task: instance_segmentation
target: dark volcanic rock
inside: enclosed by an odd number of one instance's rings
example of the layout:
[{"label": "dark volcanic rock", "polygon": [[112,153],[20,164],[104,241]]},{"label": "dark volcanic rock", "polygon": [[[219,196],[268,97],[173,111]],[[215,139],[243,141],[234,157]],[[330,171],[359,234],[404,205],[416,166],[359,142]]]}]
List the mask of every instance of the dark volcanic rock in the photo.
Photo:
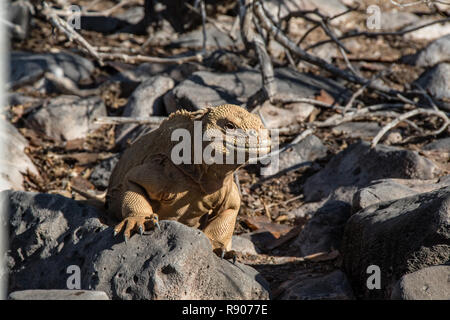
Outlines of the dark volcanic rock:
[{"label": "dark volcanic rock", "polygon": [[450,153],[450,137],[445,138],[439,139],[438,139],[424,146],[423,149],[429,151],[438,151]]},{"label": "dark volcanic rock", "polygon": [[442,62],[450,62],[450,34],[438,39],[432,42],[426,47],[417,53],[413,55],[409,55],[402,58],[403,61],[407,63],[413,64],[420,67],[430,67]]},{"label": "dark volcanic rock", "polygon": [[431,94],[431,95],[441,107],[447,110],[450,110],[450,63],[439,63],[432,68],[425,71],[413,84],[418,84],[428,92]]},{"label": "dark volcanic rock", "polygon": [[394,147],[382,145],[377,145],[373,150],[367,142],[359,142],[350,146],[332,158],[326,167],[308,179],[304,186],[305,201],[317,201],[326,197],[339,188],[341,194],[340,198],[347,201],[351,202],[354,193],[358,187],[367,186],[371,181],[384,178],[408,178],[431,179],[439,169],[429,160],[421,156],[416,152]]},{"label": "dark volcanic rock", "polygon": [[89,79],[94,69],[94,66],[92,62],[84,58],[64,50],[63,52],[53,53],[37,54],[22,52],[12,52],[10,57],[11,61],[10,82],[13,84],[19,84],[27,78],[37,77],[45,72],[57,72],[56,70],[62,69],[64,75],[77,83],[78,82]]},{"label": "dark volcanic rock", "polygon": [[[123,117],[137,117],[160,116],[165,116],[165,109],[162,97],[168,91],[173,88],[174,82],[171,78],[163,76],[155,76],[143,81],[134,91],[124,108]],[[142,131],[143,127],[136,124],[126,124],[117,126],[116,133],[116,143],[121,144],[127,140],[131,140],[137,136]]]},{"label": "dark volcanic rock", "polygon": [[354,299],[352,289],[346,276],[341,270],[336,270],[326,275],[320,274],[309,274],[301,275],[292,280],[290,280],[282,284],[284,291],[282,295],[277,299],[284,300],[350,300]]},{"label": "dark volcanic rock", "polygon": [[[450,263],[450,186],[427,193],[423,193],[393,201],[377,203],[360,211],[349,219],[346,226],[341,250],[344,270],[349,278],[356,295],[366,298],[389,298],[393,287],[403,275],[429,266]],[[380,267],[381,277],[381,288],[369,290],[367,286],[368,277],[367,268],[372,265]]]},{"label": "dark volcanic rock", "polygon": [[340,248],[345,225],[351,214],[351,207],[348,203],[334,200],[330,200],[314,213],[313,217],[309,220],[293,244],[301,249],[301,256],[305,256],[320,252],[328,252]]},{"label": "dark volcanic rock", "polygon": [[105,291],[110,299],[267,299],[269,295],[266,283],[254,269],[239,263],[233,264],[216,256],[212,251],[209,241],[202,232],[173,221],[161,221],[161,230],[156,229],[145,233],[143,236],[134,235],[126,244],[121,236],[113,237],[113,229],[99,222],[99,212],[92,208],[58,195],[6,191],[0,194],[4,212],[9,213],[10,249],[8,254],[9,282],[9,292],[30,289],[67,289],[68,274],[66,269],[70,266],[79,266],[81,289]]},{"label": "dark volcanic rock", "polygon": [[119,160],[120,156],[119,154],[115,154],[115,155],[109,158],[102,160],[99,164],[95,166],[89,178],[92,183],[100,190],[104,190],[108,187],[109,179],[113,169]]},{"label": "dark volcanic rock", "polygon": [[394,200],[418,194],[418,193],[429,192],[450,185],[450,176],[445,176],[435,180],[402,179],[385,179],[379,180],[368,186],[357,191],[354,196],[352,205],[354,213],[373,204],[381,202]]}]

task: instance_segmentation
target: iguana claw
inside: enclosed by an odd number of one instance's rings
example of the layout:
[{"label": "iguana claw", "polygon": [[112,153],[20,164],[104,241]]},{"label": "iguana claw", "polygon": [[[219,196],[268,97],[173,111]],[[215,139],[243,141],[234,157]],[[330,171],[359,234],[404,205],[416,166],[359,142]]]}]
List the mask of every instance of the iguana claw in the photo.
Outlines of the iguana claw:
[{"label": "iguana claw", "polygon": [[158,230],[162,230],[161,229],[160,225],[157,219],[155,222],[154,222],[156,226],[158,229]]},{"label": "iguana claw", "polygon": [[226,251],[225,249],[221,248],[217,248],[213,250],[215,254],[219,256],[221,259],[225,259],[227,260],[231,259],[233,263],[234,264],[235,264],[237,257],[236,253],[234,250]]},{"label": "iguana claw", "polygon": [[150,216],[131,216],[124,219],[117,225],[115,227],[113,232],[114,236],[123,231],[125,242],[129,240],[133,233],[138,233],[141,235],[143,235],[145,231],[150,229],[152,225],[157,227],[160,231],[161,230],[160,226],[158,222],[158,215],[154,214]]}]

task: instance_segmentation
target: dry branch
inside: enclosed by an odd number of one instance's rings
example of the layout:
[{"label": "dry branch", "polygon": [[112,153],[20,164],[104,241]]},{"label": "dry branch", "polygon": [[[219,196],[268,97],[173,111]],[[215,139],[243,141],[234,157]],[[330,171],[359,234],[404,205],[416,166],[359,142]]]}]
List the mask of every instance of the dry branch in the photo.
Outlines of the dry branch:
[{"label": "dry branch", "polygon": [[[313,56],[303,50],[299,47],[283,33],[280,29],[276,27],[266,15],[261,3],[258,2],[254,4],[256,14],[263,27],[282,45],[297,55],[303,60],[326,70],[334,75],[351,82],[363,85],[367,84],[369,80],[340,69],[333,65],[318,57]],[[372,83],[367,87],[383,92],[392,94],[394,91],[384,86]]]},{"label": "dry branch", "polygon": [[371,148],[374,148],[382,137],[390,130],[403,121],[419,114],[432,115],[438,116],[444,120],[443,125],[438,130],[425,134],[428,135],[436,135],[442,132],[448,127],[450,122],[448,116],[443,112],[434,110],[426,109],[415,109],[399,116],[391,122],[384,126],[373,139],[371,143]]},{"label": "dry branch", "polygon": [[94,123],[103,124],[126,124],[135,123],[144,125],[157,126],[161,124],[161,122],[167,119],[167,117],[152,116],[150,117],[99,117],[94,119]]},{"label": "dry branch", "polygon": [[[425,24],[400,31],[388,32],[372,32],[364,31],[353,33],[344,34],[337,39],[342,40],[360,36],[364,36],[370,38],[375,38],[381,36],[401,36],[408,33],[413,32],[418,30],[435,24],[448,22],[450,21],[450,17],[444,19],[436,20]],[[329,39],[328,40],[324,40],[316,43],[305,48],[305,51],[315,48],[322,45],[334,41]]]},{"label": "dry branch", "polygon": [[43,4],[44,10],[43,8],[42,12],[49,22],[56,28],[60,30],[68,37],[70,41],[74,40],[84,48],[86,49],[88,53],[99,61],[100,65],[103,65],[103,62],[97,51],[78,33],[65,21],[56,15],[56,14],[48,5],[44,0]]},{"label": "dry branch", "polygon": [[130,64],[145,62],[167,64],[180,64],[193,61],[198,62],[202,62],[203,58],[203,55],[199,53],[198,54],[181,57],[173,57],[169,58],[155,57],[140,55],[129,55],[121,53],[103,53],[103,52],[98,55],[104,60],[119,60],[128,63],[132,63]]},{"label": "dry branch", "polygon": [[273,67],[269,54],[267,52],[266,45],[261,34],[254,32],[252,25],[258,28],[257,23],[253,18],[253,12],[254,0],[239,0],[240,8],[241,30],[242,38],[247,49],[254,49],[257,55],[262,76],[263,86],[263,95],[260,90],[253,96],[249,98],[249,101],[255,101],[258,105],[268,98],[272,102],[273,97],[276,93],[276,85]]}]

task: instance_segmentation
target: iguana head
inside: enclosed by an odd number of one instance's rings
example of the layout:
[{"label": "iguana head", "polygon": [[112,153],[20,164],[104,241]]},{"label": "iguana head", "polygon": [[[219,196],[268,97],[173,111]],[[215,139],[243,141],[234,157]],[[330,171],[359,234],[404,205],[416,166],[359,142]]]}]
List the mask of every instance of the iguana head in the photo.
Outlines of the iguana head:
[{"label": "iguana head", "polygon": [[232,152],[234,155],[234,159],[238,165],[250,159],[262,156],[270,152],[271,142],[268,131],[264,126],[260,118],[237,105],[226,104],[212,108],[208,108],[202,118],[204,137],[212,142],[208,143],[210,150],[215,150],[212,153],[218,156],[229,156]]},{"label": "iguana head", "polygon": [[[267,130],[262,123],[259,117],[236,105],[227,104],[191,112],[182,109],[171,114],[167,120],[161,124],[160,141],[159,141],[161,153],[167,152],[171,157],[172,162],[183,172],[197,182],[207,194],[222,188],[224,179],[245,163],[251,159],[256,159],[270,152],[271,146],[271,141]],[[178,139],[171,136],[180,129],[189,136]],[[170,141],[164,142],[164,137],[171,137]],[[186,154],[188,159],[182,160]]]}]

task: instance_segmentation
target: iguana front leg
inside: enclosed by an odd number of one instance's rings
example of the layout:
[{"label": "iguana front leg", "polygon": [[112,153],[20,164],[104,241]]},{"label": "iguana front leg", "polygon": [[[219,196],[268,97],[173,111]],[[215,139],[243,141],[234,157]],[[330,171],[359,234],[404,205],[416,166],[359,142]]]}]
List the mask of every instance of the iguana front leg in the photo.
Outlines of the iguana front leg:
[{"label": "iguana front leg", "polygon": [[232,237],[234,230],[237,216],[238,212],[238,209],[227,209],[219,213],[209,221],[207,223],[203,231],[210,240],[215,253],[223,258],[232,258],[235,262],[235,252],[231,250],[232,244]]},{"label": "iguana front leg", "polygon": [[132,171],[127,177],[125,190],[122,194],[120,204],[121,202],[121,215],[123,220],[114,228],[114,236],[123,230],[125,241],[129,239],[133,231],[138,232],[142,235],[144,231],[156,225],[159,229],[158,214],[154,213],[148,197],[147,191],[139,182],[142,178],[141,174],[146,174],[145,169],[143,173],[142,167]]}]

